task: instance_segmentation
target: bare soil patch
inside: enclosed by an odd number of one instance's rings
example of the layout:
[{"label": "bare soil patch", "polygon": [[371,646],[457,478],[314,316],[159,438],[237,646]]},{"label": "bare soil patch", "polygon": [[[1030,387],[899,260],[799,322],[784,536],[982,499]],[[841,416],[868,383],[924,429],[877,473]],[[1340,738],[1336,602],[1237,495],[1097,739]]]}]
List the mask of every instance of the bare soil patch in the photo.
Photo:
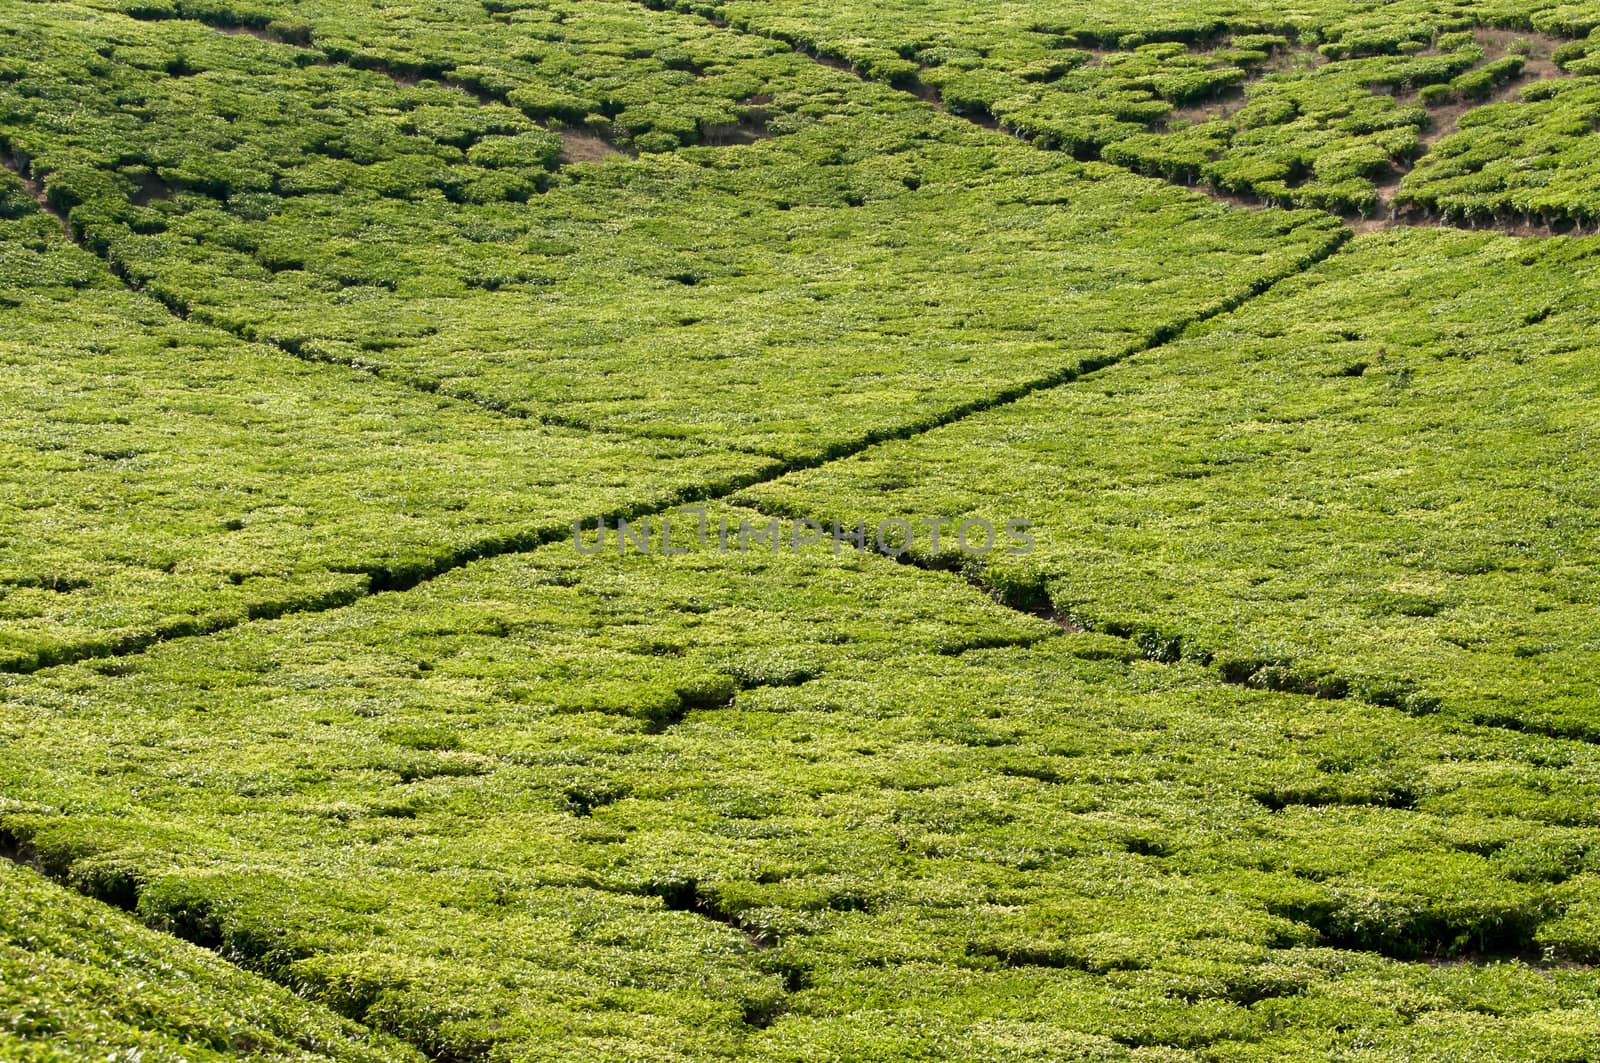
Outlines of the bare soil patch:
[{"label": "bare soil patch", "polygon": [[585,130],[569,129],[562,132],[563,147],[560,156],[560,162],[564,164],[601,162],[625,154],[597,134]]}]

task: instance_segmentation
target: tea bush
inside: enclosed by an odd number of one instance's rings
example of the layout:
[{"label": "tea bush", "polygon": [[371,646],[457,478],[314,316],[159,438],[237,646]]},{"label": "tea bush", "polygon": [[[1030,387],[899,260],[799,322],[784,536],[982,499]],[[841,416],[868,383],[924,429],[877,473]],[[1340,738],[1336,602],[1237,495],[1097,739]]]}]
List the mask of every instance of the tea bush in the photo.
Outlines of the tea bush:
[{"label": "tea bush", "polygon": [[1091,628],[1149,636],[1152,653],[1205,660],[1236,681],[1355,697],[1536,731],[1598,737],[1587,680],[1596,643],[1590,587],[1596,545],[1588,512],[1595,482],[1582,385],[1595,343],[1593,241],[1521,242],[1501,236],[1398,229],[1369,239],[1173,344],[1065,388],[746,492],[763,507],[810,518],[875,521],[899,511],[951,518],[995,510],[1027,515],[1040,528],[1037,552],[965,562],[982,581],[1043,591],[1058,609]]},{"label": "tea bush", "polygon": [[[806,89],[775,100],[814,120],[788,135],[737,148],[699,148],[534,173],[478,167],[513,136],[547,142],[491,104],[497,126],[460,161],[453,110],[483,109],[471,96],[436,86],[398,87],[382,76],[339,67],[297,66],[294,49],[181,22],[142,23],[103,15],[87,24],[203,59],[213,73],[174,79],[160,64],[99,67],[97,46],[60,49],[57,65],[0,86],[10,114],[0,133],[30,164],[85,239],[134,283],[198,321],[314,359],[365,366],[420,388],[535,419],[749,451],[809,463],[877,437],[905,432],[1125,350],[1328,252],[1343,236],[1327,218],[1272,213],[1241,220],[1218,205],[1110,169],[1044,155],[895,94],[811,64]],[[58,35],[89,35],[53,5],[31,5],[35,50]],[[173,100],[132,124],[116,99]],[[237,165],[241,172],[196,189],[193,174]],[[205,148],[194,124],[220,129],[221,143]],[[404,117],[411,106],[433,107],[426,122]],[[506,180],[522,186],[506,201],[493,198]],[[291,124],[248,115],[295,114]],[[210,118],[224,98],[231,121]],[[172,193],[140,196],[139,182]]]},{"label": "tea bush", "polygon": [[[1530,228],[1581,219],[1591,10],[1542,0],[1309,4],[838,4],[305,0],[0,1],[0,832],[0,1055],[8,1059],[861,1060],[1582,1060],[1596,1044],[1600,776],[1594,694],[1593,240],[1352,226],[1312,209],[1236,209],[1227,196],[1340,212],[1507,224],[1510,196]],[[960,549],[963,518],[1006,529],[1009,549]]]},{"label": "tea bush", "polygon": [[[89,663],[4,684],[11,749],[2,784],[17,800],[0,822],[50,872],[434,1056],[580,1058],[919,1058],[935,1052],[1020,1060],[1079,1050],[1117,1059],[1160,1047],[1172,1058],[1308,1058],[1360,1045],[1395,1059],[1443,1037],[1510,1060],[1575,1053],[1594,1036],[1592,971],[1540,964],[1594,958],[1577,912],[1594,869],[1594,747],[1370,706],[1229,687],[1198,666],[1147,662],[1134,641],[1074,633],[994,604],[960,579],[830,547],[722,554],[712,541],[681,556],[582,556],[569,543],[469,567],[404,595],[379,595],[335,613],[257,624],[103,666]],[[761,514],[714,509],[710,518],[760,522]]]},{"label": "tea bush", "polygon": [[[994,117],[1025,138],[1084,157],[1102,157],[1152,175],[1273,203],[1369,216],[1416,206],[1461,222],[1535,213],[1565,223],[1589,224],[1585,158],[1534,140],[1521,150],[1522,160],[1484,173],[1479,183],[1422,193],[1387,198],[1388,186],[1406,174],[1447,119],[1414,104],[1413,92],[1427,108],[1482,99],[1519,78],[1530,51],[1553,52],[1571,74],[1591,75],[1581,42],[1600,22],[1589,8],[1543,0],[1456,4],[1396,2],[1360,5],[1331,0],[1289,9],[1264,3],[1216,5],[1187,0],[1150,4],[1018,3],[996,12],[953,0],[830,5],[825,11],[803,10],[777,0],[728,0],[718,5],[665,4],[683,11],[707,10],[731,24],[845,62],[868,77],[873,59],[889,51],[916,61],[921,69],[897,75],[902,83],[928,85],[953,111]],[[1560,189],[1537,212],[1516,204],[1519,189],[1535,183]],[[1343,174],[1334,159],[1366,151],[1377,161],[1358,174]],[[1474,39],[1478,29],[1508,54],[1488,57]],[[1537,153],[1539,182],[1527,182],[1527,155]],[[1504,145],[1484,145],[1482,159],[1505,157]],[[1526,116],[1507,121],[1506,129],[1520,130]]]},{"label": "tea bush", "polygon": [[128,291],[96,257],[74,247],[7,174],[0,174],[10,199],[33,209],[0,224],[0,421],[0,455],[0,670],[30,669],[64,659],[130,649],[160,638],[213,629],[254,617],[337,604],[377,587],[400,585],[470,557],[562,535],[574,519],[644,508],[756,478],[777,468],[773,461],[691,443],[598,436],[501,416],[344,367],[313,364],[172,315],[152,298]]},{"label": "tea bush", "polygon": [[265,1061],[377,1063],[420,1060],[415,1051],[391,1039],[379,1037],[256,976],[248,975],[212,954],[141,927],[135,920],[43,879],[35,873],[0,860],[0,877],[6,902],[0,914],[0,1051],[7,1059],[65,1063],[90,1058],[209,1061],[244,1058]]}]

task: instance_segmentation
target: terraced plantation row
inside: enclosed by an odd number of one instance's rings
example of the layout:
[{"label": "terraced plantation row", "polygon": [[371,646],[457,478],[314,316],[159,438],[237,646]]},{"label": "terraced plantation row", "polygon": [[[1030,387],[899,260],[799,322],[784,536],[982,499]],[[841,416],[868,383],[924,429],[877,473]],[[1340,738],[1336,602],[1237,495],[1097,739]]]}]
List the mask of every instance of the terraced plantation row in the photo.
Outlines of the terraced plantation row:
[{"label": "terraced plantation row", "polygon": [[[62,70],[0,86],[21,113],[2,133],[88,245],[142,294],[131,296],[16,192],[12,240],[40,262],[18,272],[15,381],[27,390],[60,373],[61,413],[18,400],[21,471],[47,453],[55,496],[20,478],[28,503],[11,509],[7,638],[14,668],[292,606],[410,581],[471,556],[530,545],[588,519],[721,492],[894,435],[910,433],[1142,348],[1332,250],[1342,236],[1325,218],[1269,213],[1241,225],[1215,204],[1110,170],[1046,156],[913,105],[895,122],[846,116],[753,148],[572,166],[529,202],[455,203],[435,188],[406,197],[359,190],[417,153],[460,151],[403,129],[427,99],[447,100],[467,122],[486,108],[459,91],[397,87],[385,77],[339,67],[298,68],[285,47],[182,22],[143,23],[59,5],[22,5]],[[307,145],[384,127],[391,147],[325,192],[179,192],[140,203],[137,179],[177,188],[187,167],[237,168],[227,182],[255,180],[260,159],[301,159]],[[115,409],[72,377],[85,363],[53,353],[104,344],[107,328],[148,339],[117,389],[137,405]],[[211,347],[228,433],[216,436],[208,403],[160,397],[201,372],[188,345]],[[218,70],[183,77],[98,56],[155,42]],[[255,412],[260,386],[237,364],[242,338],[263,375],[301,379],[321,412],[281,397]],[[234,109],[214,145],[196,130],[225,98]],[[227,438],[259,464],[259,478],[239,478]],[[99,410],[111,443],[80,427],[84,404]],[[839,187],[879,188],[883,197],[850,207]],[[136,91],[152,120],[129,124],[119,116]],[[291,355],[375,374],[296,366]],[[907,289],[905,276],[945,276],[943,284]],[[76,203],[73,181],[104,188]],[[332,107],[325,78],[349,91]],[[887,173],[922,173],[917,190]],[[287,145],[280,111],[297,114]],[[120,345],[105,368],[130,362]],[[877,91],[839,74],[851,91]],[[1130,196],[1149,213],[1126,214]]]},{"label": "terraced plantation row", "polygon": [[3,376],[7,417],[3,528],[3,665],[26,671],[58,660],[138,648],[157,638],[227,626],[247,617],[340,605],[376,586],[405,584],[466,557],[562,537],[573,520],[645,510],[759,477],[775,467],[774,461],[685,442],[621,439],[499,416],[465,403],[379,382],[351,369],[302,362],[272,348],[174,317],[153,299],[127,290],[97,258],[78,249],[13,184],[7,204],[20,216],[2,222],[5,253]]},{"label": "terraced plantation row", "polygon": [[1584,1012],[1594,991],[1593,959],[1593,748],[1372,707],[1227,687],[1196,667],[1145,662],[1138,644],[1009,613],[955,579],[867,557],[717,554],[593,561],[561,544],[320,616],[265,623],[103,664],[9,682],[8,832],[43,869],[440,1058],[848,1058],[1121,1056],[1151,1046],[1228,1058],[1319,1058],[1359,1040],[1402,1054],[1448,1039],[1511,1059],[1578,1058],[1595,1033]]},{"label": "terraced plantation row", "polygon": [[[1011,5],[722,3],[672,11],[627,0],[0,2],[0,889],[0,1058],[289,1061],[1588,1060],[1600,1034],[1600,855],[1593,368],[1597,239],[1346,225],[1331,214],[1485,222],[1531,234],[1587,224],[1587,7],[1531,3]],[[1027,550],[953,548],[966,520],[1026,526]],[[831,524],[864,527],[862,550],[832,541]]]},{"label": "terraced plantation row", "polygon": [[375,1036],[208,952],[142,927],[131,917],[44,880],[33,871],[0,860],[0,878],[6,903],[0,914],[0,1004],[8,1021],[0,1029],[0,1052],[8,1059],[63,1061],[99,1058],[109,1049],[134,1058],[214,1061],[243,1057],[266,1060],[341,1060],[364,1063],[422,1058],[399,1042]]},{"label": "terraced plantation row", "polygon": [[977,581],[1025,607],[1045,604],[1074,624],[1141,637],[1154,657],[1198,660],[1237,681],[1466,716],[1479,722],[1600,741],[1592,697],[1600,647],[1596,591],[1596,404],[1586,385],[1597,344],[1595,244],[1589,241],[1520,241],[1489,235],[1404,229],[1356,244],[1233,313],[1190,330],[1182,340],[1071,386],[746,492],[751,503],[789,515],[874,523],[903,511],[964,517],[1023,509],[1045,530],[1038,550],[1020,557],[998,552],[981,560],[933,554],[926,533],[910,554],[932,565],[962,563]]},{"label": "terraced plantation row", "polygon": [[1270,4],[1215,4],[1192,0],[1145,4],[1019,2],[981,8],[962,3],[836,4],[821,12],[782,0],[728,0],[719,5],[652,4],[711,13],[715,19],[848,65],[867,77],[934,95],[953,111],[995,121],[1037,143],[1235,196],[1356,216],[1523,228],[1596,225],[1593,182],[1596,69],[1589,53],[1600,46],[1600,7],[1535,0],[1353,4],[1332,0],[1288,9]]}]

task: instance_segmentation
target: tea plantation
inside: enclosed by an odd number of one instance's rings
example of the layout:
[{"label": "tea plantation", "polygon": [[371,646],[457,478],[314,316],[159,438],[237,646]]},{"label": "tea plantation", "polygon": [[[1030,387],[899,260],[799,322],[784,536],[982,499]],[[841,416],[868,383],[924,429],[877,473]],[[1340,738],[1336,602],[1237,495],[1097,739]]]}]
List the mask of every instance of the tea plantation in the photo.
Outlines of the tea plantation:
[{"label": "tea plantation", "polygon": [[1552,0],[843,2],[607,0],[0,0],[0,1061],[1204,1061],[1593,1061],[1600,1040],[1600,333],[1600,5]]}]

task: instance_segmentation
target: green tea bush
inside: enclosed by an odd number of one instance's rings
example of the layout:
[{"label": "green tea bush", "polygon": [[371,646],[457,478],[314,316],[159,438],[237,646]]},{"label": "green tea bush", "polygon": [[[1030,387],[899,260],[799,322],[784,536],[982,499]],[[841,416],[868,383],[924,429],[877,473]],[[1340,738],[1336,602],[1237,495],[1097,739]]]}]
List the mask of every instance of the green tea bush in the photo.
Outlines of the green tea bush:
[{"label": "green tea bush", "polygon": [[[108,673],[87,665],[6,683],[14,746],[0,824],[37,861],[92,891],[130,880],[143,919],[229,955],[428,1053],[676,1058],[670,1042],[703,1057],[785,1058],[833,1043],[908,1059],[969,1029],[1027,1018],[1033,1044],[1229,1045],[1266,1055],[1321,1037],[1398,1048],[1416,1020],[1509,1054],[1529,1022],[1554,1021],[1593,991],[1592,971],[1536,967],[1540,954],[1584,956],[1580,893],[1595,824],[1553,833],[1539,763],[1587,779],[1593,747],[1361,704],[1227,687],[1196,663],[1161,664],[993,603],[960,578],[830,549],[723,554],[713,540],[680,556],[583,557],[565,543],[471,567],[407,593],[156,649]],[[1551,1036],[1568,1052],[1594,1031],[1582,1024]],[[653,706],[674,688],[695,692],[664,717]],[[761,519],[748,511],[715,508],[709,519]],[[1572,801],[1592,801],[1590,782],[1569,783]]]},{"label": "green tea bush", "polygon": [[1003,499],[1051,530],[1039,553],[998,562],[1013,581],[1043,580],[1051,603],[1084,627],[1121,632],[1156,630],[1208,654],[1226,679],[1271,688],[1317,690],[1533,731],[1594,737],[1597,733],[1581,679],[1591,642],[1591,618],[1582,603],[1589,530],[1552,499],[1587,497],[1590,474],[1565,427],[1585,416],[1576,388],[1594,322],[1587,298],[1591,249],[1587,240],[1526,245],[1508,238],[1414,230],[1365,241],[1236,313],[1203,326],[1177,344],[1062,389],[748,492],[756,503],[819,519],[877,520],[887,507],[953,515]]},{"label": "green tea bush", "polygon": [[[1591,85],[1555,77],[1481,110],[1425,155],[1430,103],[1508,84],[1523,58],[1503,36],[1588,18],[1557,3],[1198,7],[1123,3],[793,5],[490,0],[371,5],[304,0],[11,3],[0,40],[0,638],[0,947],[0,1056],[37,1059],[1041,1060],[1585,1059],[1597,1041],[1595,904],[1600,798],[1593,691],[1593,241],[1410,230],[1360,237],[1324,214],[1236,209],[1127,170],[1302,208],[1377,214],[1380,186],[1416,159],[1396,203],[1465,220],[1586,218]],[[718,528],[940,516],[1030,520],[1034,549],[981,556],[914,543],[899,562],[826,539],[719,548]],[[619,519],[657,531],[650,554],[619,549]],[[935,103],[1084,158],[1034,150]]]},{"label": "green tea bush", "polygon": [[[701,135],[674,89],[649,102],[661,116],[633,126],[626,106],[614,116],[647,157],[549,173],[556,135],[512,109],[439,84],[408,85],[342,66],[296,66],[297,50],[180,21],[91,20],[101,35],[204,55],[210,80],[116,67],[99,76],[83,27],[42,7],[30,12],[32,41],[71,38],[54,70],[0,92],[19,109],[8,135],[31,156],[48,189],[71,188],[74,224],[135,283],[201,321],[317,359],[368,366],[421,389],[536,418],[811,461],[886,433],[904,432],[1003,391],[1057,375],[1216,302],[1214,277],[1186,280],[1191,256],[1231,262],[1231,291],[1276,274],[1331,238],[1329,225],[1236,227],[1225,211],[1100,166],[1087,170],[939,114],[925,103],[741,37],[737,49],[790,71],[794,86],[771,96],[768,128],[794,132],[735,149],[683,147]],[[1126,244],[1125,263],[1150,281],[1149,262],[1162,264],[1163,301],[1153,302],[1119,277],[1101,233],[1134,229],[1171,246],[1168,256]],[[171,102],[135,127],[109,101],[119,93]],[[722,78],[745,101],[774,86],[734,65]],[[174,192],[148,198],[125,169],[134,158]],[[676,15],[670,23],[684,55],[712,54]],[[1172,44],[1132,57],[1140,78],[1172,59]],[[945,234],[926,244],[882,240],[884,226]],[[214,109],[264,115],[271,105],[295,121],[212,120]],[[906,364],[884,338],[918,334],[919,364]],[[178,185],[200,171],[217,171],[229,194]],[[1121,217],[1128,196],[1151,197],[1149,220]],[[67,133],[57,129],[57,98],[81,112]],[[1001,249],[1017,264],[1006,276],[991,275],[988,264]],[[268,216],[247,205],[266,194],[282,200]],[[494,239],[463,237],[486,227]]]},{"label": "green tea bush", "polygon": [[1455,100],[1455,90],[1451,84],[1433,84],[1424,86],[1419,91],[1419,101],[1424,107],[1432,108],[1449,104]]},{"label": "green tea bush", "polygon": [[1596,108],[1597,88],[1583,78],[1566,83],[1544,82],[1528,87],[1518,100],[1486,106],[1463,117],[1459,131],[1443,139],[1403,182],[1395,203],[1461,218],[1531,220],[1559,224],[1592,224],[1600,215],[1592,208],[1587,160],[1592,151],[1589,133]]},{"label": "green tea bush", "polygon": [[293,1061],[414,1061],[421,1057],[393,1039],[379,1037],[260,978],[246,974],[214,955],[139,926],[134,920],[44,880],[35,873],[0,860],[6,902],[0,929],[0,1006],[8,1019],[0,1031],[0,1049],[8,1058],[65,1062],[113,1053],[126,1058],[203,1060],[250,1059]]},{"label": "green tea bush", "polygon": [[[1529,4],[1381,4],[1371,8],[1330,1],[1290,14],[1260,5],[1232,12],[1224,19],[1193,5],[1019,5],[999,15],[952,1],[843,6],[800,15],[768,0],[731,0],[717,10],[738,26],[867,68],[887,34],[905,42],[923,67],[919,77],[955,112],[992,119],[1042,146],[1106,160],[1179,183],[1204,184],[1271,203],[1370,214],[1388,172],[1344,176],[1338,159],[1367,148],[1361,129],[1409,127],[1420,138],[1429,118],[1395,98],[1420,90],[1427,106],[1485,98],[1518,77],[1536,45],[1525,36],[1503,43],[1508,54],[1494,58],[1479,41],[1479,26],[1581,38],[1593,27],[1580,8],[1540,2]],[[1494,195],[1521,181],[1514,170],[1475,185],[1469,210],[1427,202],[1435,214],[1486,220],[1509,210]],[[1581,161],[1546,155],[1539,171],[1557,169],[1576,195],[1583,186]],[[1095,48],[1094,60],[1039,72],[1061,48]],[[1554,53],[1570,73],[1586,72],[1580,42],[1570,41]],[[1395,170],[1406,170],[1421,148],[1415,140],[1390,156]],[[1279,169],[1285,152],[1302,161],[1292,180]],[[1240,137],[1243,130],[1275,126],[1269,137]],[[1181,147],[1161,143],[1175,134],[1189,140]],[[1394,203],[1407,209],[1425,201],[1407,197]],[[1187,161],[1203,150],[1206,166]],[[1243,109],[1229,97],[1243,89]]]},{"label": "green tea bush", "polygon": [[[6,397],[8,474],[0,533],[0,667],[28,669],[73,656],[135,648],[157,638],[212,629],[257,616],[348,601],[367,587],[435,570],[508,541],[561,535],[575,512],[594,514],[662,500],[693,485],[755,475],[771,462],[687,444],[622,442],[505,418],[343,367],[317,366],[205,326],[177,321],[155,300],[128,292],[96,258],[70,245],[53,220],[33,212],[0,225],[0,288],[8,329],[0,345],[0,393]],[[120,492],[137,510],[102,502]]]}]

